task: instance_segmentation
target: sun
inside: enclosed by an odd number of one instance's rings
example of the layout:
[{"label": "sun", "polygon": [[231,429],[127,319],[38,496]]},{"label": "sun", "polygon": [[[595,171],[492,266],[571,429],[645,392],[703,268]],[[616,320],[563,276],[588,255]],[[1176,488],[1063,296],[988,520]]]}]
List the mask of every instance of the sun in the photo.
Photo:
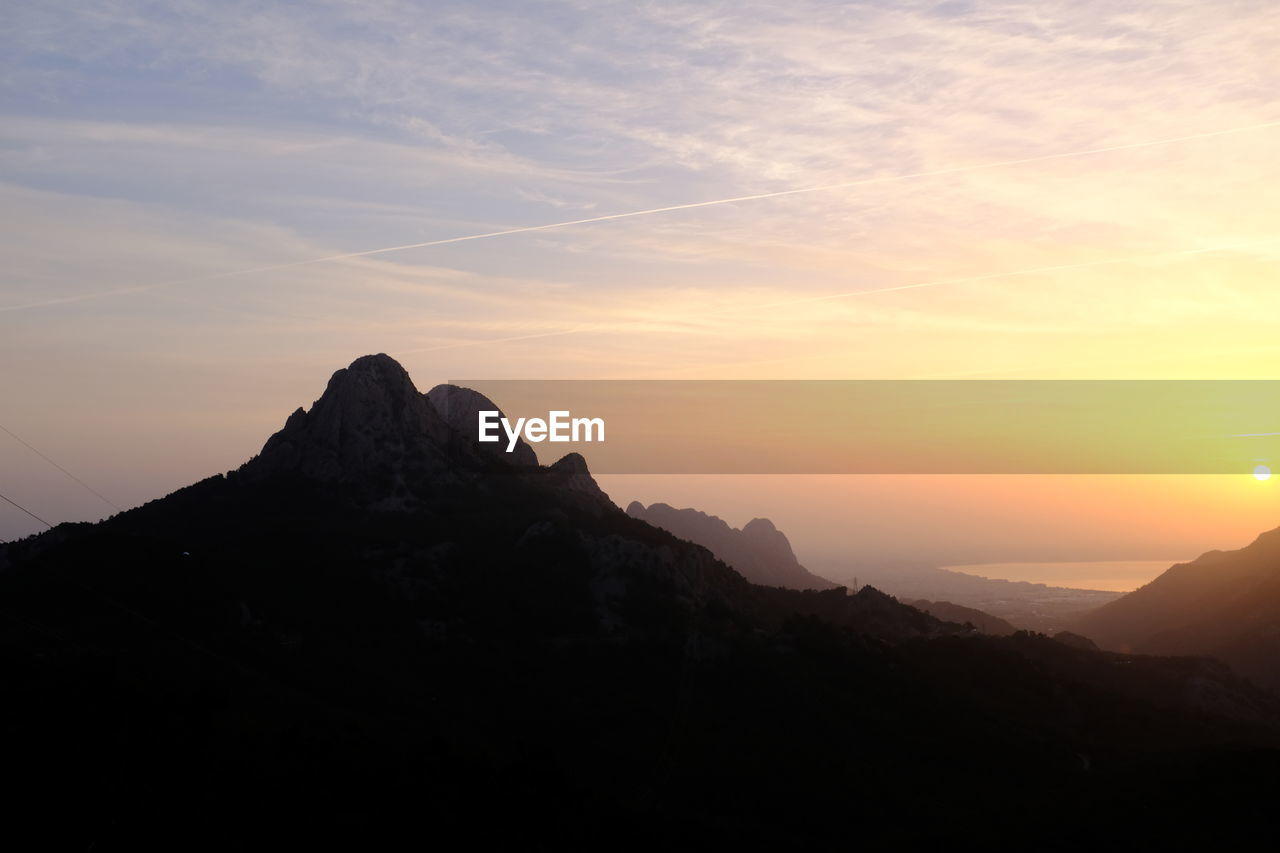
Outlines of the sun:
[{"label": "sun", "polygon": [[1271,469],[1265,465],[1259,465],[1254,469],[1253,474],[1254,478],[1259,481],[1266,481],[1270,479],[1272,474]]}]

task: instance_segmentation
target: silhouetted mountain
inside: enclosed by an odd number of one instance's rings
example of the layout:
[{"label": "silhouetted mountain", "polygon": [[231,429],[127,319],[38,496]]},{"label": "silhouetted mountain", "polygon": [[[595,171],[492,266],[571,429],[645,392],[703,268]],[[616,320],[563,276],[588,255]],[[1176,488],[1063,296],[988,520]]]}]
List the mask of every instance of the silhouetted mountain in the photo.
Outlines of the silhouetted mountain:
[{"label": "silhouetted mountain", "polygon": [[414,385],[403,368],[386,354],[363,357],[333,374],[323,395],[308,412],[300,408],[288,418],[283,428],[267,441],[261,453],[241,469],[246,478],[259,479],[286,473],[297,473],[316,480],[370,483],[387,477],[381,497],[413,498],[409,491],[435,484],[440,476],[447,476],[455,461],[447,451],[452,430]]},{"label": "silhouetted mountain", "polygon": [[1234,551],[1210,551],[1192,562],[1174,565],[1150,583],[1079,619],[1075,629],[1108,648],[1155,654],[1199,654],[1217,657],[1260,683],[1280,688],[1280,528],[1260,535],[1250,546]]},{"label": "silhouetted mountain", "polygon": [[1013,634],[1017,629],[1005,620],[979,610],[945,601],[938,602],[921,599],[907,603],[911,606],[945,621],[960,624],[971,624],[980,632],[995,636],[1003,636]]},{"label": "silhouetted mountain", "polygon": [[958,839],[1007,847],[1241,842],[1269,818],[1280,757],[1277,701],[1213,661],[1094,653],[1029,633],[987,638],[904,605],[873,589],[801,591],[753,585],[703,548],[623,513],[600,492],[580,456],[543,468],[470,447],[388,357],[376,355],[337,372],[311,410],[296,412],[253,461],[98,524],[70,524],[0,548],[0,741],[11,786],[5,803],[6,831],[52,848],[382,846],[392,839],[541,848],[824,847],[847,843],[931,849]]},{"label": "silhouetted mountain", "polygon": [[655,503],[647,508],[637,500],[627,506],[627,514],[669,531],[682,539],[702,545],[753,583],[795,589],[835,589],[839,585],[812,574],[799,563],[786,536],[767,519],[757,518],[747,523],[741,530],[732,527],[718,517],[693,509],[676,509],[665,503]]}]

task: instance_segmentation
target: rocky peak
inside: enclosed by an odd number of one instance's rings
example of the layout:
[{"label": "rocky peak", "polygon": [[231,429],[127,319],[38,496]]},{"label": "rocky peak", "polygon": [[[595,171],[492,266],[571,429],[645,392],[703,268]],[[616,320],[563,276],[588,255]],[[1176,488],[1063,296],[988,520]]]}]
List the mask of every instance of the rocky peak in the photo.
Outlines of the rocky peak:
[{"label": "rocky peak", "polygon": [[468,483],[477,484],[501,462],[527,484],[559,492],[557,499],[595,514],[617,510],[592,477],[582,456],[573,452],[548,468],[540,468],[534,451],[522,441],[510,455],[504,445],[479,445],[476,412],[498,407],[477,391],[452,385],[440,385],[425,394],[419,392],[404,369],[388,355],[366,355],[333,374],[322,396],[307,410],[298,408],[266,443],[261,453],[242,467],[241,474],[252,481],[283,474],[297,474],[325,482],[338,482],[355,486],[369,506],[381,510],[399,510],[446,497],[448,490]]},{"label": "rocky peak", "polygon": [[269,438],[260,455],[246,466],[251,473],[269,473],[292,470],[323,480],[346,479],[390,468],[413,469],[440,467],[451,430],[415,386],[401,365],[385,354],[363,356],[333,374],[322,396],[306,411],[298,409],[289,417],[283,429]]},{"label": "rocky peak", "polygon": [[583,457],[576,452],[567,454],[546,469],[553,482],[566,492],[575,493],[585,498],[590,505],[617,510],[609,497],[599,486],[592,476]]},{"label": "rocky peak", "polygon": [[754,518],[742,528],[743,538],[761,554],[762,558],[780,566],[797,567],[799,563],[788,538],[768,518]]}]

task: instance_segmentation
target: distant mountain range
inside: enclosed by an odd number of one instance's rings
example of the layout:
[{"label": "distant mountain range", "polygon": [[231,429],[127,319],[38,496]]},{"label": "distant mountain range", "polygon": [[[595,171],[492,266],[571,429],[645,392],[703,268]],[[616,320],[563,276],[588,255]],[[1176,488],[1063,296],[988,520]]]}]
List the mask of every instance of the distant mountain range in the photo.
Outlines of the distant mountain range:
[{"label": "distant mountain range", "polygon": [[1145,586],[1076,620],[1075,629],[1107,648],[1161,655],[1195,654],[1213,656],[1260,683],[1280,688],[1280,528],[1260,535],[1250,546],[1234,551],[1210,551],[1192,562],[1175,565]]},{"label": "distant mountain range", "polygon": [[[477,847],[645,849],[867,846],[920,849],[956,844],[1127,846],[1194,839],[1242,844],[1268,825],[1280,760],[1280,701],[1211,660],[1109,654],[1025,632],[994,638],[904,604],[873,588],[801,590],[753,584],[707,549],[623,512],[600,490],[580,455],[541,466],[532,451],[515,459],[476,446],[466,413],[491,403],[464,389],[419,392],[396,361],[379,354],[337,371],[311,409],[298,409],[246,464],[98,524],[68,524],[0,548],[0,743],[11,784],[4,806],[7,833],[53,849],[230,848],[249,846],[382,846],[411,837],[424,844],[461,837]],[[776,559],[786,539],[757,524]]]},{"label": "distant mountain range", "polygon": [[[754,518],[739,530],[718,517],[692,508],[678,509],[664,503],[654,503],[647,507],[635,500],[627,507],[626,514],[668,531],[681,538],[708,548],[713,554],[755,584],[793,589],[837,589],[839,585],[811,573],[798,561],[787,537],[767,518]],[[1013,634],[1017,629],[1007,621],[974,608],[943,601],[922,600],[905,603],[946,622],[971,626],[984,633],[998,636]]]},{"label": "distant mountain range", "polygon": [[767,518],[754,518],[739,530],[718,517],[691,508],[676,509],[666,503],[654,503],[647,507],[635,500],[625,509],[628,515],[669,531],[680,538],[702,545],[754,584],[799,589],[834,589],[839,585],[811,573],[799,563],[786,536]]}]

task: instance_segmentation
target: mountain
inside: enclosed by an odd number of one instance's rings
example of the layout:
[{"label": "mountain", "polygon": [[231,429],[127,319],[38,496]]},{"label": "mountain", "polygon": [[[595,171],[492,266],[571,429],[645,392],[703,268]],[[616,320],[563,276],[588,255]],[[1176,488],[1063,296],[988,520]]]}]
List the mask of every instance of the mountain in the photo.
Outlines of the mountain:
[{"label": "mountain", "polygon": [[786,536],[768,519],[756,518],[747,523],[740,531],[718,517],[693,509],[676,509],[665,503],[655,503],[647,507],[635,500],[627,508],[627,514],[666,530],[683,539],[702,545],[753,583],[770,586],[798,589],[835,589],[839,585],[811,573],[799,563]]},{"label": "mountain", "polygon": [[626,514],[602,493],[581,456],[543,466],[482,450],[387,356],[368,356],[337,372],[311,409],[296,411],[251,461],[97,524],[68,524],[0,548],[0,746],[12,784],[5,802],[6,832],[56,849],[227,848],[322,845],[385,846],[395,839],[543,848],[829,847],[855,840],[879,848],[932,849],[955,841],[1010,846],[1242,842],[1268,823],[1280,760],[1278,701],[1210,659],[1125,656],[1072,647],[1037,634],[986,637],[907,606],[876,589],[804,591],[754,585],[702,547]]},{"label": "mountain", "polygon": [[1073,629],[1107,648],[1154,654],[1197,654],[1215,657],[1262,684],[1280,688],[1280,528],[1263,534],[1247,547],[1233,551],[1210,551],[1191,562],[1175,565],[1143,587],[1078,619]]},{"label": "mountain", "polygon": [[454,432],[424,395],[420,394],[403,368],[387,355],[365,356],[333,374],[324,393],[309,410],[299,408],[290,415],[282,429],[270,437],[260,453],[241,470],[246,478],[262,480],[274,475],[294,473],[319,481],[371,482],[387,477],[382,496],[412,497],[407,492],[426,487],[452,469],[450,439]]},{"label": "mountain", "polygon": [[980,610],[945,601],[937,602],[924,599],[907,602],[910,606],[948,622],[973,625],[977,630],[985,634],[1000,636],[1013,634],[1017,629],[1009,622]]}]

